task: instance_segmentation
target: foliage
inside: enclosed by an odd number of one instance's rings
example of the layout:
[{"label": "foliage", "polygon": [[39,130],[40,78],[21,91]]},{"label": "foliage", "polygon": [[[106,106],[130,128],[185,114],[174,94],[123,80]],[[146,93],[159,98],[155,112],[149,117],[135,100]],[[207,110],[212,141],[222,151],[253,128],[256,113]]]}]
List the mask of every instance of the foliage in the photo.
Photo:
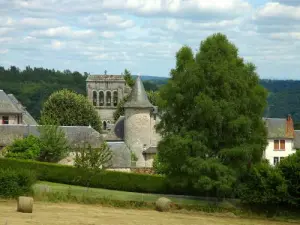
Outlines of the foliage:
[{"label": "foliage", "polygon": [[23,168],[19,168],[15,169],[9,168],[11,169],[0,167],[0,197],[10,198],[13,197],[17,197],[21,195],[26,195],[31,193],[31,189],[32,185],[36,182],[36,179],[35,174],[30,171]]},{"label": "foliage", "polygon": [[158,105],[162,113],[160,122],[157,127],[163,138],[158,147],[159,161],[164,164],[165,174],[172,180],[183,188],[193,188],[199,193],[205,190],[208,193],[215,193],[220,197],[230,193],[236,179],[243,175],[251,165],[261,160],[262,154],[266,146],[267,133],[262,118],[266,103],[267,93],[263,87],[259,85],[259,80],[253,64],[247,63],[238,55],[238,50],[233,44],[229,42],[226,36],[221,34],[214,34],[201,43],[199,51],[194,55],[190,47],[184,46],[176,53],[176,67],[170,71],[171,77],[166,85],[162,86],[159,92]]},{"label": "foliage", "polygon": [[129,96],[125,96],[118,104],[116,109],[113,114],[114,119],[116,122],[119,118],[119,117],[124,115],[125,113],[124,105],[128,99]]},{"label": "foliage", "polygon": [[4,168],[25,169],[31,170],[36,172],[38,180],[44,181],[55,182],[65,184],[82,186],[86,187],[87,186],[92,187],[135,192],[150,193],[172,193],[172,190],[169,190],[165,178],[162,176],[120,172],[101,170],[96,172],[92,170],[50,163],[41,162],[25,160],[20,160],[4,158],[0,158],[0,167]]},{"label": "foliage", "polygon": [[164,174],[165,170],[166,171],[163,167],[163,165],[158,158],[160,156],[156,154],[154,157],[153,162],[153,169],[156,175],[157,174]]},{"label": "foliage", "polygon": [[281,160],[278,166],[278,168],[282,173],[287,183],[288,202],[287,203],[297,207],[300,207],[300,152],[298,149],[297,152],[287,157],[283,160]]},{"label": "foliage", "polygon": [[[6,68],[0,66],[0,89],[3,89],[7,93],[13,93],[27,109],[35,119],[39,119],[42,105],[53,92],[63,89],[68,89],[80,94],[86,95],[86,79],[89,74],[85,72],[82,74],[77,71],[73,71],[68,70],[60,71],[52,69],[32,67],[28,66],[23,70],[13,66]],[[265,110],[264,116],[279,118],[284,117],[288,114],[291,114],[296,122],[300,122],[300,91],[300,81],[292,80],[264,80],[260,80],[260,84],[266,88],[269,92],[268,102],[269,108]],[[159,87],[167,82],[168,78],[153,77],[143,81],[146,90],[150,90],[157,91]]]},{"label": "foliage", "polygon": [[135,82],[133,78],[132,77],[131,72],[129,70],[125,69],[124,72],[123,76],[124,76],[125,81],[128,86],[132,88],[133,87]]},{"label": "foliage", "polygon": [[78,149],[76,152],[75,159],[75,167],[87,169],[91,169],[96,170],[107,168],[110,164],[109,164],[112,158],[112,152],[107,143],[103,142],[100,147],[96,148],[92,148],[90,144],[86,145],[86,144]]},{"label": "foliage", "polygon": [[65,126],[87,126],[91,125],[96,131],[101,131],[101,122],[99,116],[93,106],[86,97],[82,95],[66,89],[64,89],[53,93],[44,104],[41,114],[41,123],[48,125],[53,125],[53,120],[55,124]]},{"label": "foliage", "polygon": [[17,139],[10,145],[6,147],[6,152],[5,157],[11,158],[24,159],[30,159],[34,160],[38,159],[38,158],[40,154],[41,143],[38,137],[32,136],[34,135],[29,135],[28,137],[21,139]]},{"label": "foliage", "polygon": [[61,128],[56,125],[46,125],[42,126],[39,126],[40,136],[41,149],[40,152],[39,161],[52,162],[57,162],[63,158],[66,157],[69,152],[69,145],[65,135],[65,133]]},{"label": "foliage", "polygon": [[138,158],[135,153],[131,151],[131,161],[135,162],[136,160],[137,162]]},{"label": "foliage", "polygon": [[10,93],[14,94],[19,101],[26,107],[34,118],[38,119],[40,115],[42,104],[50,95],[52,93],[61,89],[65,88],[76,92],[82,94],[86,94],[86,80],[88,73],[82,74],[76,71],[72,72],[70,70],[60,71],[52,69],[41,68],[27,66],[23,71],[15,66],[11,66],[7,69],[0,66],[0,89],[3,89],[6,93]]},{"label": "foliage", "polygon": [[269,208],[273,206],[281,203],[285,200],[287,192],[287,185],[285,180],[281,173],[278,169],[273,167],[267,163],[259,163],[251,168],[247,175],[244,179],[244,183],[241,187],[239,195],[242,202],[248,204],[257,206],[261,206]]}]

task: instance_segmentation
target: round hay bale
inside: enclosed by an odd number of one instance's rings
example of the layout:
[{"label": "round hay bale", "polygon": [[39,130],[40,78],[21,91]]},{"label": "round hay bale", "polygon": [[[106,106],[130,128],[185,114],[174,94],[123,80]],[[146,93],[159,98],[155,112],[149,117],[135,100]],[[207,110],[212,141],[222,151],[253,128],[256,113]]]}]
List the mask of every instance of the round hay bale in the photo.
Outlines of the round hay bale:
[{"label": "round hay bale", "polygon": [[156,210],[163,212],[168,211],[170,210],[172,201],[169,199],[164,197],[160,197],[162,198],[157,199],[156,204]]},{"label": "round hay bale", "polygon": [[27,213],[32,213],[33,209],[33,198],[31,197],[25,197],[21,196],[18,198],[17,205],[17,210],[18,212]]},{"label": "round hay bale", "polygon": [[38,186],[38,191],[42,193],[47,193],[51,192],[51,188],[47,185],[42,184]]}]

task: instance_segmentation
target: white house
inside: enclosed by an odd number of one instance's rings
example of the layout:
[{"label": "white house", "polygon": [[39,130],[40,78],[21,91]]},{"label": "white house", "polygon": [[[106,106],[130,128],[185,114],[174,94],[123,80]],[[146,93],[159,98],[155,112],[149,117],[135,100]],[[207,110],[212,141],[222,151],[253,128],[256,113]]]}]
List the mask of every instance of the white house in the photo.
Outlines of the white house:
[{"label": "white house", "polygon": [[300,131],[298,130],[295,131],[293,121],[290,115],[286,118],[264,118],[267,127],[268,135],[268,144],[264,153],[264,158],[268,160],[271,165],[276,165],[281,160],[290,155],[296,152],[296,149],[300,149]]}]

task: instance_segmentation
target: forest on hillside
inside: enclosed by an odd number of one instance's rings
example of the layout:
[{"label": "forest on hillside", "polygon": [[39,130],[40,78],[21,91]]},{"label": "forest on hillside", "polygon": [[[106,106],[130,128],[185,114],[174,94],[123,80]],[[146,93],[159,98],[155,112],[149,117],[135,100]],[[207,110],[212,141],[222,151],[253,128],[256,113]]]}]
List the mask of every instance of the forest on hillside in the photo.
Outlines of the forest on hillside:
[{"label": "forest on hillside", "polygon": [[[69,89],[81,94],[86,94],[86,79],[89,74],[85,73],[82,74],[76,71],[65,70],[61,71],[52,69],[40,68],[32,68],[28,66],[23,70],[13,66],[6,68],[0,66],[0,89],[4,90],[7,94],[11,93],[15,95],[27,109],[31,113],[34,118],[39,119],[41,107],[44,101],[55,91],[65,88]],[[289,114],[291,114],[294,120],[299,123],[300,121],[300,81],[286,80],[260,80],[261,84],[269,91],[268,106],[265,111],[265,116],[272,117],[285,117]],[[142,78],[146,90],[157,90],[162,85],[167,82],[167,78],[161,78],[149,76],[143,76]]]}]

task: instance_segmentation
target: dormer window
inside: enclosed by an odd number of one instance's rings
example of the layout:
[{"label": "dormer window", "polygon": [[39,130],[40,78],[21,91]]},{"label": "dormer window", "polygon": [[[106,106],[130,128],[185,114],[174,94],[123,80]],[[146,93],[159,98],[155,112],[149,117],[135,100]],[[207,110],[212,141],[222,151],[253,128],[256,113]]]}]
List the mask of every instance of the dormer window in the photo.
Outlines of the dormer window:
[{"label": "dormer window", "polygon": [[285,140],[274,140],[274,150],[285,150]]}]

